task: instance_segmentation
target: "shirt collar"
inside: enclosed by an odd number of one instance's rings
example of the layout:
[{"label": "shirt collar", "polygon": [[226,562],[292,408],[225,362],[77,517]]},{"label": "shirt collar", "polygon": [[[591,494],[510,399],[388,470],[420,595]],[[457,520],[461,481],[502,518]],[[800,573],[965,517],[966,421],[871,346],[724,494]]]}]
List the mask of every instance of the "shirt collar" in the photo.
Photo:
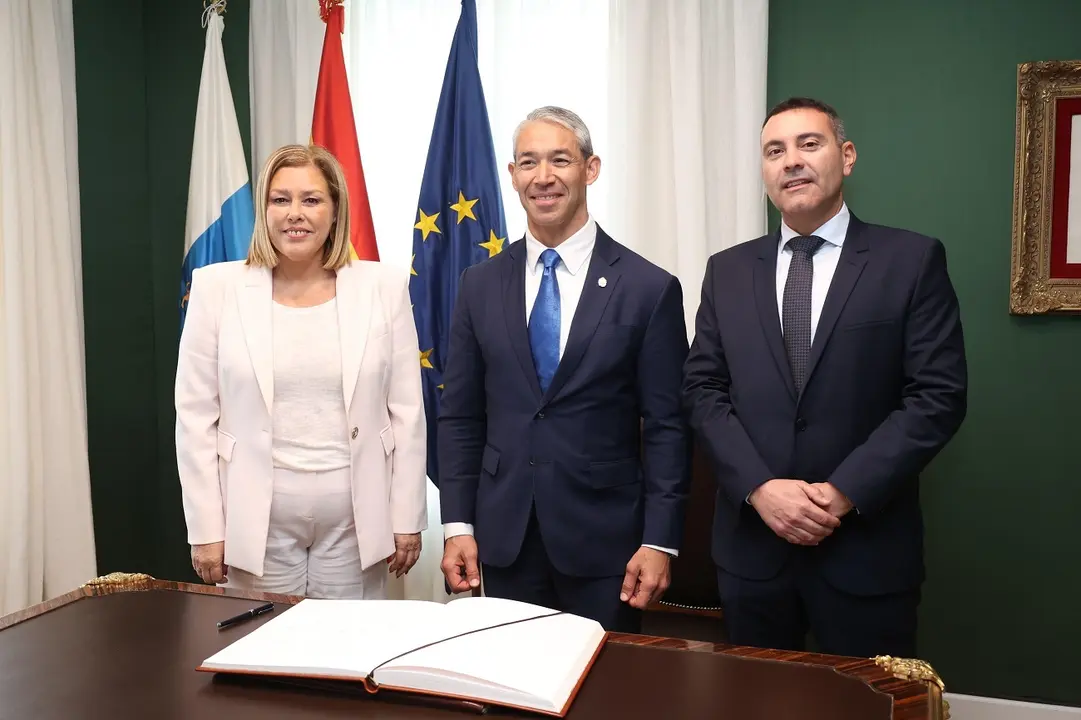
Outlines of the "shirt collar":
[{"label": "shirt collar", "polygon": [[[841,209],[831,218],[811,234],[818,237],[835,246],[842,247],[849,226],[850,214],[846,203],[843,203]],[[788,240],[800,236],[782,220],[781,227],[780,247],[782,252]]]},{"label": "shirt collar", "polygon": [[[582,228],[555,248],[559,254],[562,263],[571,275],[576,275],[586,263],[592,252],[595,245],[597,226],[591,214]],[[535,274],[540,264],[540,254],[548,248],[535,238],[527,228],[525,233],[526,249],[526,265],[529,272]]]}]

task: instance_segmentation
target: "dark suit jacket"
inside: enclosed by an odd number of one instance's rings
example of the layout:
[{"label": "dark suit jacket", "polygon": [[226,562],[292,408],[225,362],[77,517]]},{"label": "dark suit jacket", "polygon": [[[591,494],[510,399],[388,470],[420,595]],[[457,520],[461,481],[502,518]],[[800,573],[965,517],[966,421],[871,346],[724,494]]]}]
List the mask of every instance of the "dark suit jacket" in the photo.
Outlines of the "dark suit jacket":
[{"label": "dark suit jacket", "polygon": [[443,522],[472,522],[482,563],[504,567],[516,560],[533,506],[550,560],[564,574],[593,577],[619,575],[642,543],[679,549],[689,476],[689,437],[681,412],[682,367],[688,348],[679,280],[612,240],[600,228],[563,357],[547,393],[542,395],[532,360],[525,311],[525,242],[520,240],[492,259],[467,269],[462,275],[452,322],[438,426],[441,513]]},{"label": "dark suit jacket", "polygon": [[944,248],[938,240],[907,231],[866,224],[853,215],[812,344],[807,380],[801,395],[796,395],[782,336],[776,293],[776,272],[779,232],[715,254],[708,262],[696,324],[696,336],[685,367],[684,399],[693,429],[712,460],[719,487],[715,504],[712,552],[715,563],[733,574],[752,579],[773,578],[793,552],[804,552],[773,533],[745,499],[757,486],[774,477],[833,483],[859,509],[843,517],[841,527],[806,555],[835,587],[860,595],[909,590],[923,581],[922,524],[918,488],[919,473],[957,431],[966,413],[967,373],[958,302],[948,275]]}]

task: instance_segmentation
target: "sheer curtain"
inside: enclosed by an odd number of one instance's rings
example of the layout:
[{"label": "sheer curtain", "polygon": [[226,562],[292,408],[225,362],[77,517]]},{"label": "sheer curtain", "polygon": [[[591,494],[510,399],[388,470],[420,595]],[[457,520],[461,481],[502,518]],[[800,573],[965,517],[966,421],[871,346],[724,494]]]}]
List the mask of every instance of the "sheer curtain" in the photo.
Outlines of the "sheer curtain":
[{"label": "sheer curtain", "polygon": [[688,334],[692,336],[706,260],[711,254],[763,234],[766,228],[765,194],[760,175],[759,130],[765,112],[768,0],[613,0],[611,4],[610,114],[613,118],[609,169],[612,182],[612,228],[624,243],[677,276],[683,285]]},{"label": "sheer curtain", "polygon": [[[249,80],[252,144],[252,171],[253,185],[265,160],[273,150],[282,145],[309,141],[324,30],[325,26],[320,17],[318,0],[258,0],[251,4],[249,22]],[[346,9],[348,15],[354,3],[349,2]]]},{"label": "sheer curtain", "polygon": [[[511,160],[513,129],[530,110],[543,105],[561,105],[576,111],[589,126],[602,167],[599,179],[589,190],[590,211],[610,234],[681,278],[691,333],[705,263],[711,253],[761,234],[765,226],[765,207],[757,160],[758,125],[765,110],[766,0],[477,0],[479,61],[499,165]],[[451,39],[460,13],[459,0],[347,0],[344,46],[359,142],[382,261],[409,266],[417,198]],[[274,146],[308,140],[323,33],[316,0],[262,0],[251,7],[252,136],[254,173]],[[400,591],[410,598],[446,599],[439,566],[442,539],[435,487],[429,492],[429,525],[420,562]],[[510,239],[522,237],[525,214],[507,179],[502,191]]]},{"label": "sheer curtain", "polygon": [[71,0],[8,0],[0,3],[0,210],[0,616],[66,592],[93,578],[96,572],[87,449],[73,25]]}]

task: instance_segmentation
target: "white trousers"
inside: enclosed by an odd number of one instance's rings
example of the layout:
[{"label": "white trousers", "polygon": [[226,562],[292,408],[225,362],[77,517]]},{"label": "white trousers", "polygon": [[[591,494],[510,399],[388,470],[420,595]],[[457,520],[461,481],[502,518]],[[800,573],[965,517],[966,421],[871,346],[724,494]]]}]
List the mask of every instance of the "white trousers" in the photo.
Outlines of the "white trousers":
[{"label": "white trousers", "polygon": [[354,518],[349,469],[326,472],[297,472],[275,468],[273,476],[273,491],[263,576],[259,577],[240,569],[229,568],[225,586],[242,590],[277,593],[315,598],[382,599],[386,597],[387,564],[383,560],[362,572]]}]

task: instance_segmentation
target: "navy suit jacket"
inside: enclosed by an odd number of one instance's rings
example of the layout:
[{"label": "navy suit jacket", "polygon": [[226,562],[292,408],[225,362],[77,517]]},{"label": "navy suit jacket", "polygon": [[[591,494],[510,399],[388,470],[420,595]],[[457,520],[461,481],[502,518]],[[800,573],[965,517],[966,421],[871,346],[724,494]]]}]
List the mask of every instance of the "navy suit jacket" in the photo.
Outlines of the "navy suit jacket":
[{"label": "navy suit jacket", "polygon": [[681,411],[682,368],[688,349],[680,283],[675,277],[612,240],[600,228],[562,359],[548,391],[541,393],[531,353],[525,310],[525,242],[515,242],[504,252],[463,272],[452,321],[438,424],[441,521],[473,523],[481,563],[506,567],[518,556],[533,507],[551,564],[565,574],[584,577],[623,575],[627,562],[643,543],[679,549],[689,480],[689,437]]},{"label": "navy suit jacket", "polygon": [[[923,580],[922,527],[917,476],[958,429],[966,413],[967,372],[958,301],[947,272],[945,250],[938,240],[911,232],[863,223],[853,215],[811,347],[808,376],[801,394],[796,393],[784,345],[776,295],[777,232],[713,255],[707,266],[693,344],[685,367],[684,398],[692,427],[712,461],[717,481],[712,547],[714,562],[729,572],[752,580],[775,577],[793,552],[804,552],[829,582],[844,591],[867,595],[913,589]],[[799,548],[774,534],[745,499],[755,488],[773,477],[833,483],[857,508],[842,518],[841,527],[814,548]]]}]

